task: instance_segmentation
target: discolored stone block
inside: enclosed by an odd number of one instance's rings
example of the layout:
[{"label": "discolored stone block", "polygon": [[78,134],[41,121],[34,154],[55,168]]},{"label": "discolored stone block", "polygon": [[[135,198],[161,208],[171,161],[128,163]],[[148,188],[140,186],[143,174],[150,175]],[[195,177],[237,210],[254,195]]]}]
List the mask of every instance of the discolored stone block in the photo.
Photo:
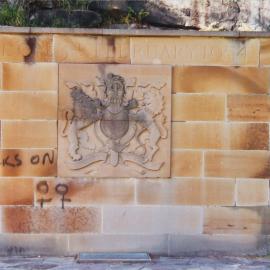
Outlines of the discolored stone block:
[{"label": "discolored stone block", "polygon": [[213,253],[223,256],[240,256],[245,257],[249,255],[252,256],[265,256],[268,252],[269,238],[265,235],[239,234],[213,234],[191,235],[178,235],[174,234],[169,236],[169,256],[195,256],[204,257],[209,256],[209,257],[213,256]]},{"label": "discolored stone block", "polygon": [[205,153],[205,176],[216,177],[228,177],[251,178],[266,178],[270,177],[270,155],[268,151],[209,151]]},{"label": "discolored stone block", "polygon": [[129,37],[97,36],[82,36],[60,35],[54,35],[54,54],[56,62],[77,63],[130,63]]},{"label": "discolored stone block", "polygon": [[1,34],[0,39],[0,61],[3,62],[48,62],[52,60],[52,35],[15,35]]},{"label": "discolored stone block", "polygon": [[212,66],[238,66],[242,65],[255,66],[259,65],[259,58],[260,42],[256,39],[245,40],[208,37],[168,37],[164,38],[160,37],[131,37],[131,64],[157,64],[188,65],[199,66],[203,65]]},{"label": "discolored stone block", "polygon": [[158,205],[212,205],[233,206],[235,202],[234,198],[235,192],[235,180],[231,179],[199,179],[194,178],[190,179],[174,179],[166,181],[162,180],[151,180],[137,181],[137,203],[145,205],[149,204]]},{"label": "discolored stone block", "polygon": [[266,39],[261,39],[260,42],[260,64],[264,66],[266,66],[270,65],[270,39],[268,38],[264,38]]},{"label": "discolored stone block", "polygon": [[270,97],[267,95],[232,95],[228,97],[228,116],[229,120],[236,121],[247,121],[262,122],[266,122],[270,121]]},{"label": "discolored stone block", "polygon": [[56,176],[57,172],[57,154],[55,150],[51,149],[44,150],[40,149],[7,149],[3,150],[0,150],[0,176]]},{"label": "discolored stone block", "polygon": [[184,121],[191,120],[196,121],[203,120],[201,121],[210,120],[208,121],[215,120],[224,120],[225,116],[225,96],[221,95],[203,95],[198,94],[194,95],[182,94],[173,95],[172,102],[172,121]]},{"label": "discolored stone block", "polygon": [[124,206],[116,206],[108,207],[103,208],[103,232],[106,234],[158,234],[171,233],[194,234],[198,234],[202,232],[202,208],[194,206],[184,207],[186,206],[138,206],[134,207]]},{"label": "discolored stone block", "polygon": [[172,152],[172,162],[171,160],[172,166],[172,176],[175,177],[192,176],[196,177],[201,175],[202,167],[202,152],[198,151],[183,151],[177,150]]},{"label": "discolored stone block", "polygon": [[2,148],[57,148],[57,121],[2,121]]},{"label": "discolored stone block", "polygon": [[76,254],[79,252],[91,251],[92,252],[124,252],[122,253],[131,252],[148,252],[153,255],[166,255],[168,252],[168,236],[165,234],[159,235],[161,234],[155,235],[151,234],[147,235],[139,234],[118,235],[110,234],[73,234],[69,236],[69,249],[71,254]]},{"label": "discolored stone block", "polygon": [[172,127],[172,148],[203,149],[223,149],[246,150],[268,150],[269,134],[269,129],[268,124],[262,123],[209,123],[211,122],[203,123],[197,123],[173,122]]},{"label": "discolored stone block", "polygon": [[0,119],[21,120],[33,120],[37,119],[46,120],[53,120],[57,119],[57,94],[51,92],[47,93],[43,92],[0,92]]},{"label": "discolored stone block", "polygon": [[[54,63],[39,63],[28,65],[30,64],[18,63],[3,63],[2,71],[3,81],[3,90],[21,90],[38,91],[40,90],[57,91],[58,87],[58,65]],[[20,74],[20,76],[17,75]]]},{"label": "discolored stone block", "polygon": [[49,188],[49,192],[45,195],[37,190],[36,193],[36,201],[40,201],[42,198],[47,199],[51,199],[51,201],[46,203],[46,205],[59,205],[61,197],[55,193],[55,189],[56,185],[60,183],[68,186],[68,190],[67,197],[71,199],[71,202],[68,203],[69,206],[74,205],[104,204],[135,204],[135,185],[133,179],[98,179],[96,180],[75,178],[77,179],[46,179],[40,178],[36,180],[36,188],[39,182],[46,181]]},{"label": "discolored stone block", "polygon": [[[13,257],[17,256],[19,265],[22,261],[26,262],[27,260],[26,258],[20,259],[22,255],[26,257],[33,256],[68,256],[68,236],[61,234],[62,235],[56,234],[52,235],[46,234],[0,234],[0,255],[3,256]],[[29,265],[24,264],[27,268]],[[16,264],[16,260],[14,263]]]},{"label": "discolored stone block", "polygon": [[209,207],[205,208],[204,215],[204,233],[209,234],[269,234],[270,230],[269,209],[268,207]]},{"label": "discolored stone block", "polygon": [[2,227],[3,232],[10,233],[72,233],[87,232],[96,233],[100,232],[101,216],[100,209],[91,207],[81,207],[60,209],[60,207],[43,208],[23,207],[6,207],[2,209],[2,218],[3,222]]},{"label": "discolored stone block", "polygon": [[58,172],[60,177],[82,176],[101,177],[170,177],[171,101],[171,68],[166,66],[156,66],[152,67],[146,66],[108,65],[89,65],[61,64],[60,70],[59,117],[58,141],[59,153]]},{"label": "discolored stone block", "polygon": [[32,205],[34,202],[33,181],[32,179],[17,178],[0,178],[0,205]]},{"label": "discolored stone block", "polygon": [[240,67],[237,68],[223,67],[181,67],[177,66],[173,68],[173,87],[172,85],[173,92],[200,93],[217,93],[242,94],[255,93],[259,94],[268,93],[270,89],[270,68],[264,68]]},{"label": "discolored stone block", "polygon": [[269,203],[269,180],[257,179],[238,179],[236,183],[237,183],[236,202],[237,206],[255,206],[268,205]]}]

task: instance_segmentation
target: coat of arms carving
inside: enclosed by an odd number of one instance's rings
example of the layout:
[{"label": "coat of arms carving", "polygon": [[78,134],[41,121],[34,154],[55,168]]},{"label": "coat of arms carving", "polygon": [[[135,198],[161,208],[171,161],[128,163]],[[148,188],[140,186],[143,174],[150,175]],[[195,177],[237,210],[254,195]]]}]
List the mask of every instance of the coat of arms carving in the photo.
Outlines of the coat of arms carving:
[{"label": "coat of arms carving", "polygon": [[[59,176],[120,177],[170,177],[170,137],[171,117],[170,112],[171,108],[170,91],[170,67],[154,67],[155,71],[147,72],[150,67],[142,66],[108,65],[61,65],[60,70],[60,95],[59,148]],[[141,71],[145,70],[145,74]]]}]

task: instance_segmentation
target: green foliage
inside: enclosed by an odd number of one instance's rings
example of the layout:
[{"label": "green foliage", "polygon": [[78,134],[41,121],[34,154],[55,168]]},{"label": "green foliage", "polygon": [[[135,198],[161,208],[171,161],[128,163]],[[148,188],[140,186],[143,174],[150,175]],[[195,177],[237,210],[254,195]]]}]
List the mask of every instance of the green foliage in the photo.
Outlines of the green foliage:
[{"label": "green foliage", "polygon": [[[50,23],[39,21],[39,19],[33,19],[32,14],[41,8],[43,8],[41,0],[14,0],[12,5],[10,2],[8,2],[0,5],[0,25],[19,26],[29,26],[52,27],[79,27],[79,25],[70,25],[70,23],[64,19],[60,18],[52,18]],[[124,15],[122,11],[105,11],[101,12],[102,19],[103,21],[101,25],[103,27],[109,27],[115,24],[124,24],[128,25],[135,24],[138,26],[142,25],[144,18],[148,16],[149,12],[145,11],[144,9],[136,11],[129,7],[127,12]],[[90,0],[57,0],[57,5],[53,8],[62,9],[71,12],[74,10],[88,10],[91,2]]]},{"label": "green foliage", "polygon": [[27,14],[25,10],[21,4],[16,3],[12,4],[4,3],[0,9],[0,25],[19,26],[26,26],[27,24],[28,19],[27,18]]},{"label": "green foliage", "polygon": [[143,9],[138,12],[137,12],[130,7],[128,7],[128,12],[126,16],[123,16],[121,21],[122,23],[130,25],[131,24],[141,25],[143,23],[143,19],[149,15],[149,12],[148,12]]}]

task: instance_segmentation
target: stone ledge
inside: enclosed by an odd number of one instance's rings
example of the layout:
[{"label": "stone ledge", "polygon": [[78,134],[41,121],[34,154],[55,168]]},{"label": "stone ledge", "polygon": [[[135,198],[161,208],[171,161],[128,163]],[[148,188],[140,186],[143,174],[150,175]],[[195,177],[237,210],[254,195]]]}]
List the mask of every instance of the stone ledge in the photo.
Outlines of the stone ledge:
[{"label": "stone ledge", "polygon": [[270,37],[270,32],[256,31],[241,31],[243,32],[235,31],[206,31],[184,30],[175,30],[143,29],[116,29],[82,28],[59,28],[37,27],[22,27],[4,26],[0,26],[0,33],[25,34],[62,34],[85,35],[89,35],[128,36],[165,36],[163,37],[172,36],[192,36],[196,37],[200,36],[207,37],[232,37],[237,38],[242,37],[257,38],[265,38]]}]

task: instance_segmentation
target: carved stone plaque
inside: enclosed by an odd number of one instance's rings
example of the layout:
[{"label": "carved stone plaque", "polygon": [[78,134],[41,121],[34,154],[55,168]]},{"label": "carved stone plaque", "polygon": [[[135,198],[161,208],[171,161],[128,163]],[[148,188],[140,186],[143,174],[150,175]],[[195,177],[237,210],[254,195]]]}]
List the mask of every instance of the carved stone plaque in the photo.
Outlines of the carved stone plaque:
[{"label": "carved stone plaque", "polygon": [[59,71],[60,77],[58,142],[59,148],[58,175],[67,177],[78,176],[101,177],[170,177],[170,149],[171,127],[171,68],[167,66],[146,66],[118,65],[62,64]]}]

